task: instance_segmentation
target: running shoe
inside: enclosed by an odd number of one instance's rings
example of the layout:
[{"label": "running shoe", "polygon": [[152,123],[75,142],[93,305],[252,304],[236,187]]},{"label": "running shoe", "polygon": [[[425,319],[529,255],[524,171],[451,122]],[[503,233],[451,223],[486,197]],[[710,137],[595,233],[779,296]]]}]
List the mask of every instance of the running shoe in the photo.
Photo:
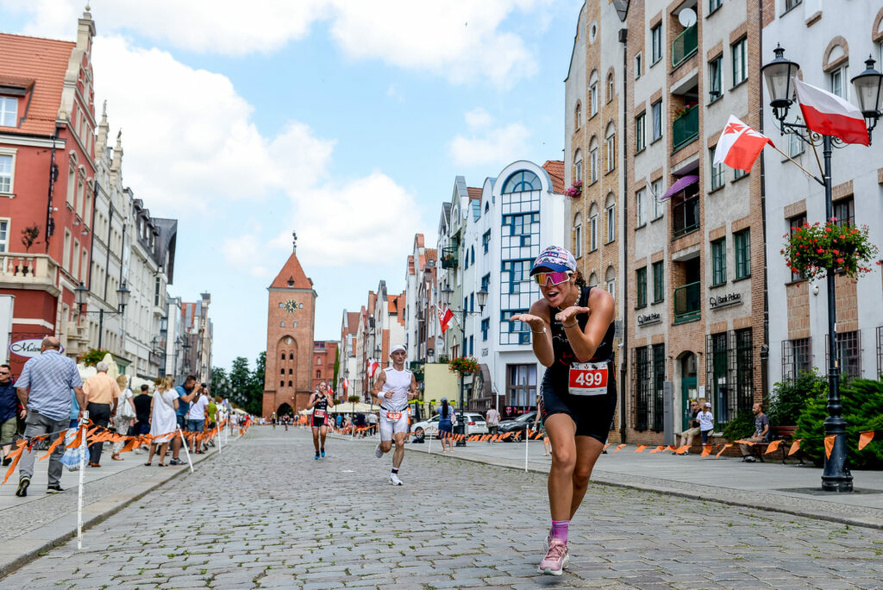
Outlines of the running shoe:
[{"label": "running shoe", "polygon": [[323,448],[321,451],[321,457],[325,458],[325,452]]},{"label": "running shoe", "polygon": [[27,490],[30,484],[30,477],[25,476],[20,479],[18,487],[15,493],[16,497],[27,497]]},{"label": "running shoe", "polygon": [[569,552],[566,544],[559,539],[552,539],[550,546],[545,557],[540,563],[538,567],[538,571],[543,574],[560,576],[569,560]]},{"label": "running shoe", "polygon": [[378,444],[377,446],[376,446],[374,454],[375,454],[375,457],[380,458],[383,456],[383,452],[379,443]]},{"label": "running shoe", "polygon": [[63,493],[65,489],[62,489],[60,485],[56,484],[57,485],[49,485],[47,488],[46,493],[49,494],[54,494]]},{"label": "running shoe", "polygon": [[401,486],[403,483],[400,479],[397,474],[393,473],[391,473],[389,477],[389,481],[391,485]]},{"label": "running shoe", "polygon": [[315,460],[319,460],[320,458],[320,454],[318,453],[317,452],[314,458]]}]

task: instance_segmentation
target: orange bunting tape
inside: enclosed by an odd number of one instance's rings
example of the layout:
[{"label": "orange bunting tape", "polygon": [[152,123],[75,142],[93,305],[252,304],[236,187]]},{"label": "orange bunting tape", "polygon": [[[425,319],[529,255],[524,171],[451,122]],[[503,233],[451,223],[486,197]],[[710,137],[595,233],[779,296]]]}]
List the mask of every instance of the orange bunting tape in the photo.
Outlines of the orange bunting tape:
[{"label": "orange bunting tape", "polygon": [[719,452],[717,453],[716,458],[719,458],[722,453],[727,449],[733,446],[731,443],[730,443],[723,445],[723,446]]},{"label": "orange bunting tape", "polygon": [[873,440],[875,432],[873,431],[867,431],[865,432],[861,432],[858,444],[858,450],[862,450],[869,443]]},{"label": "orange bunting tape", "polygon": [[781,440],[777,440],[769,443],[767,449],[764,454],[769,454],[776,451],[778,449],[782,442]]},{"label": "orange bunting tape", "polygon": [[833,448],[835,441],[837,435],[831,435],[825,437],[824,442],[826,457],[830,459]]}]

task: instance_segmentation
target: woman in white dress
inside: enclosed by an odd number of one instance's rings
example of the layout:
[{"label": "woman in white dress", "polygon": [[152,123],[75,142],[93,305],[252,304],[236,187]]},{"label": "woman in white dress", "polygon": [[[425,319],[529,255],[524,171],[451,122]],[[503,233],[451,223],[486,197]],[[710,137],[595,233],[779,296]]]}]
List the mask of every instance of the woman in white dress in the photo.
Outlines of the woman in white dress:
[{"label": "woman in white dress", "polygon": [[169,443],[177,428],[176,413],[178,406],[177,393],[173,388],[174,382],[172,376],[166,376],[154,392],[151,404],[151,427],[150,434],[152,438],[148,460],[145,466],[150,466],[158,445],[159,466],[165,466],[164,459]]}]

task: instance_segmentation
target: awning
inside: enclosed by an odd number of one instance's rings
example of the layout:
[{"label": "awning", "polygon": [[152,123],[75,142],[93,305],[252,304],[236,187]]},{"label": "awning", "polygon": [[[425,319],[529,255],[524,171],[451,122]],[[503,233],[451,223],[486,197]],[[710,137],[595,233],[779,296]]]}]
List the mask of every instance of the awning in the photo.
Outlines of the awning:
[{"label": "awning", "polygon": [[697,175],[687,175],[677,180],[666,192],[661,199],[667,199],[682,191],[689,186],[698,182],[700,177]]}]

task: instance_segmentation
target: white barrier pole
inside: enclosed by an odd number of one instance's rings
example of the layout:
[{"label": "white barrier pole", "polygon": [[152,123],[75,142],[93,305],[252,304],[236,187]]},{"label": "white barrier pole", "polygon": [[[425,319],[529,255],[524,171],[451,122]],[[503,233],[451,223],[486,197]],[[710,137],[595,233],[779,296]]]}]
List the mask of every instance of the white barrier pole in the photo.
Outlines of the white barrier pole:
[{"label": "white barrier pole", "polygon": [[183,447],[188,461],[191,473],[193,473],[193,466],[191,456],[189,450],[188,444],[183,434],[183,431],[178,427],[178,432],[182,440]]},{"label": "white barrier pole", "polygon": [[218,449],[220,455],[222,452],[222,430],[221,428],[216,426],[216,431],[218,442]]},{"label": "white barrier pole", "polygon": [[[85,456],[88,451],[85,432],[85,429],[77,432],[82,432],[81,447],[82,451],[81,455],[79,468],[78,487],[77,528],[78,550],[82,550],[82,522],[83,500],[84,484]],[[77,429],[82,429],[88,418],[88,411],[84,411],[82,419],[78,425]]]},{"label": "white barrier pole", "polygon": [[524,432],[525,436],[525,472],[529,471],[528,470],[529,450],[528,442],[529,440],[529,430],[527,427]]},{"label": "white barrier pole", "polygon": [[[432,455],[431,454],[432,438],[431,434],[428,436],[429,440],[428,454]],[[424,436],[426,432],[424,429]],[[443,444],[443,448],[444,450],[444,446]]]}]

